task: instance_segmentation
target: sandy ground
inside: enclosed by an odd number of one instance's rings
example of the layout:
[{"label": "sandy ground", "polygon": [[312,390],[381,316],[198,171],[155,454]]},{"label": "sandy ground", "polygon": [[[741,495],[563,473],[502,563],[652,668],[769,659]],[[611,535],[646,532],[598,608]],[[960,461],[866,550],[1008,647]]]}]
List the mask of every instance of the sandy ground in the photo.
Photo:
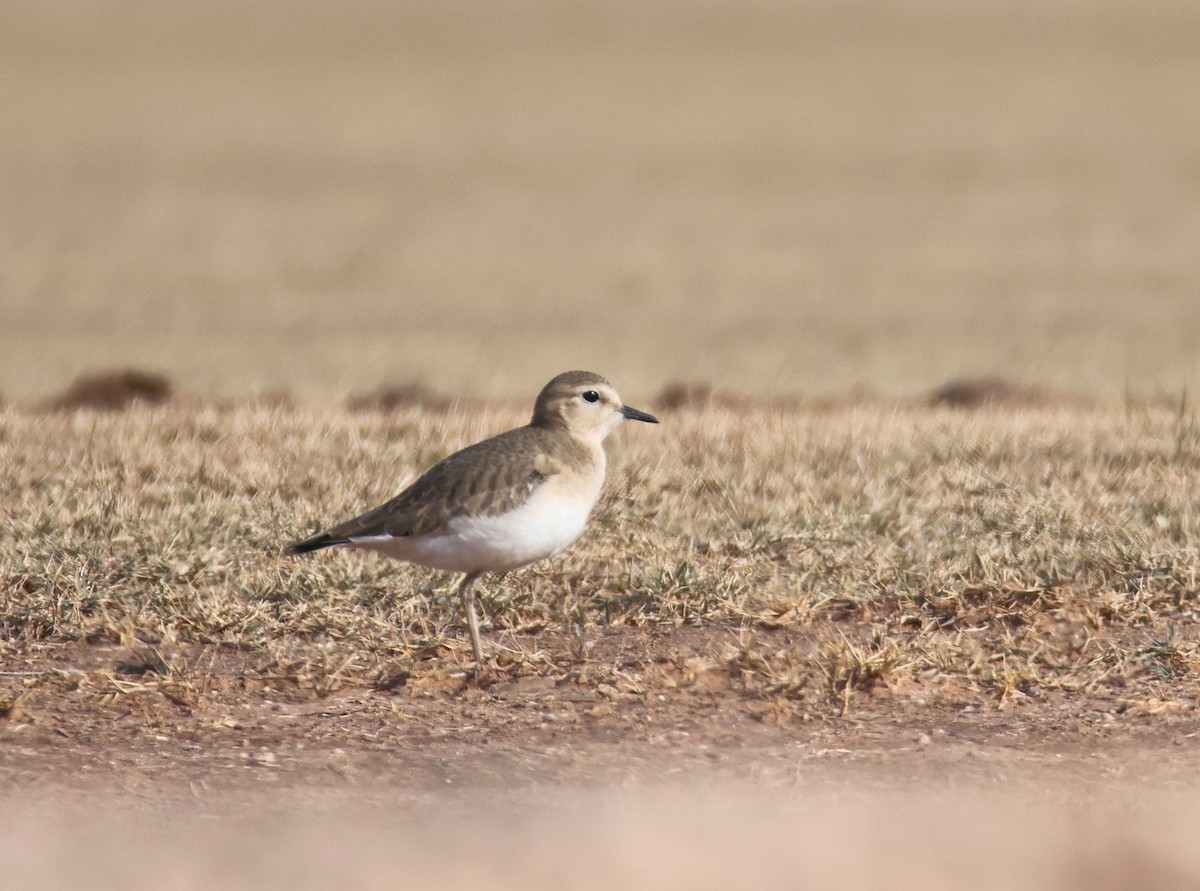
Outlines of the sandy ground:
[{"label": "sandy ground", "polygon": [[[205,695],[188,703],[150,675],[121,674],[125,653],[109,645],[39,647],[7,671],[47,670],[0,723],[0,772],[8,802],[0,819],[0,854],[13,887],[182,888],[318,887],[755,888],[960,888],[1185,888],[1200,882],[1200,851],[1193,842],[1200,823],[1200,723],[1193,710],[1167,709],[1155,715],[1084,697],[989,705],[941,700],[917,703],[884,691],[857,699],[847,716],[792,711],[778,703],[749,699],[716,682],[645,692],[584,688],[565,677],[527,677],[483,690],[463,687],[461,676],[387,690],[350,688],[323,697],[255,676],[252,659],[224,656]],[[612,629],[598,644],[654,650],[682,645],[674,633]]]}]

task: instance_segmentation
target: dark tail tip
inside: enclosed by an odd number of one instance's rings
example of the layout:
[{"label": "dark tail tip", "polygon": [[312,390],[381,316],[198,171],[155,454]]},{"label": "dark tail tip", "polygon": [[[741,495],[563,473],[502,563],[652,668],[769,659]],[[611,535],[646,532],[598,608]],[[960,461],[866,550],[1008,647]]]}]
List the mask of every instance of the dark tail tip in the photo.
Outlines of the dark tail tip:
[{"label": "dark tail tip", "polygon": [[323,533],[311,538],[292,544],[285,548],[284,553],[288,555],[300,555],[345,543],[345,539],[336,539]]}]

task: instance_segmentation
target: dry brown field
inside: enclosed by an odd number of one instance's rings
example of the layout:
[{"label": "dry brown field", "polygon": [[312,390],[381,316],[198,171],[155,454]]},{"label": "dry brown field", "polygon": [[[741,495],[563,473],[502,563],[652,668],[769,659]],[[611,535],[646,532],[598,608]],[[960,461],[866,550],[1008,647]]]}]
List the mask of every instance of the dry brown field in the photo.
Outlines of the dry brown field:
[{"label": "dry brown field", "polygon": [[[470,652],[450,577],[358,553],[286,558],[281,545],[397,490],[438,455],[524,419],[516,409],[376,412],[186,405],[104,412],[7,410],[0,418],[6,534],[0,546],[0,781],[20,807],[6,816],[12,859],[34,838],[47,853],[18,859],[29,874],[74,883],[79,863],[60,857],[65,838],[81,840],[116,886],[129,876],[187,887],[281,881],[289,861],[309,888],[346,869],[367,887],[386,887],[400,875],[511,887],[658,887],[666,869],[679,887],[770,886],[868,887],[895,868],[900,850],[920,851],[925,866],[905,872],[901,887],[1029,887],[1145,887],[1185,887],[1199,875],[1194,845],[1200,690],[1199,519],[1194,495],[1200,445],[1194,414],[1157,408],[995,407],[970,411],[862,402],[823,408],[678,409],[659,427],[622,431],[613,447],[611,484],[586,537],[569,553],[487,585],[484,624],[496,660],[479,687],[469,684]],[[139,873],[126,861],[131,839],[148,832],[161,845]],[[562,821],[579,825],[581,853],[604,867],[586,870]],[[325,847],[295,846],[294,835],[326,838]],[[384,843],[385,825],[404,837],[394,850]]]},{"label": "dry brown field", "polygon": [[[171,2],[20,0],[0,6],[0,807],[1,884],[25,888],[569,888],[1194,888],[1200,885],[1200,522],[1195,394],[1200,376],[1200,7],[1190,2],[666,2]],[[537,387],[572,366],[597,370],[664,423],[619,431],[610,446],[610,483],[585,537],[568,553],[480,587],[494,664],[478,686],[466,683],[470,652],[450,577],[356,553],[284,558],[280,546],[388,497],[450,450],[524,421]],[[81,372],[145,369],[144,392],[162,403],[102,412],[56,398]],[[992,400],[965,407],[931,404],[935,386],[990,375]]]}]

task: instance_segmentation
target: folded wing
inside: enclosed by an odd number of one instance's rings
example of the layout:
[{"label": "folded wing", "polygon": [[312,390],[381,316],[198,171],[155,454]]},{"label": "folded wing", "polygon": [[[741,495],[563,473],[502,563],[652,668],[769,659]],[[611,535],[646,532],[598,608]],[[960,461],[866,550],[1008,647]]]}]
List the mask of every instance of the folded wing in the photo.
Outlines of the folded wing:
[{"label": "folded wing", "polygon": [[434,534],[445,530],[454,517],[464,515],[496,516],[516,509],[547,479],[557,472],[557,464],[546,451],[537,447],[536,438],[540,432],[530,428],[520,428],[473,445],[448,457],[426,472],[408,488],[381,506],[291,546],[288,552],[298,554],[378,536],[404,537]]}]

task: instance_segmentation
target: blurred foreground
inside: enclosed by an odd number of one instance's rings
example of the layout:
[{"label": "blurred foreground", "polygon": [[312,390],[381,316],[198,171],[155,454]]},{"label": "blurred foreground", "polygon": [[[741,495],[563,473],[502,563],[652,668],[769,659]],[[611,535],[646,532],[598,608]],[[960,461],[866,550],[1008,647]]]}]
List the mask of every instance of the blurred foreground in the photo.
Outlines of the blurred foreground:
[{"label": "blurred foreground", "polygon": [[11,887],[121,889],[397,888],[494,889],[796,889],[934,891],[1021,889],[1075,889],[1093,891],[1192,889],[1200,885],[1199,813],[1193,788],[1155,796],[1127,786],[1088,790],[1050,781],[1034,794],[1014,794],[1007,782],[989,787],[947,785],[940,775],[901,789],[844,788],[834,792],[766,792],[743,787],[651,787],[551,789],[519,796],[487,790],[445,793],[419,801],[376,791],[362,798],[293,791],[269,797],[252,794],[211,807],[146,805],[120,799],[7,804],[0,818],[0,852]]}]

